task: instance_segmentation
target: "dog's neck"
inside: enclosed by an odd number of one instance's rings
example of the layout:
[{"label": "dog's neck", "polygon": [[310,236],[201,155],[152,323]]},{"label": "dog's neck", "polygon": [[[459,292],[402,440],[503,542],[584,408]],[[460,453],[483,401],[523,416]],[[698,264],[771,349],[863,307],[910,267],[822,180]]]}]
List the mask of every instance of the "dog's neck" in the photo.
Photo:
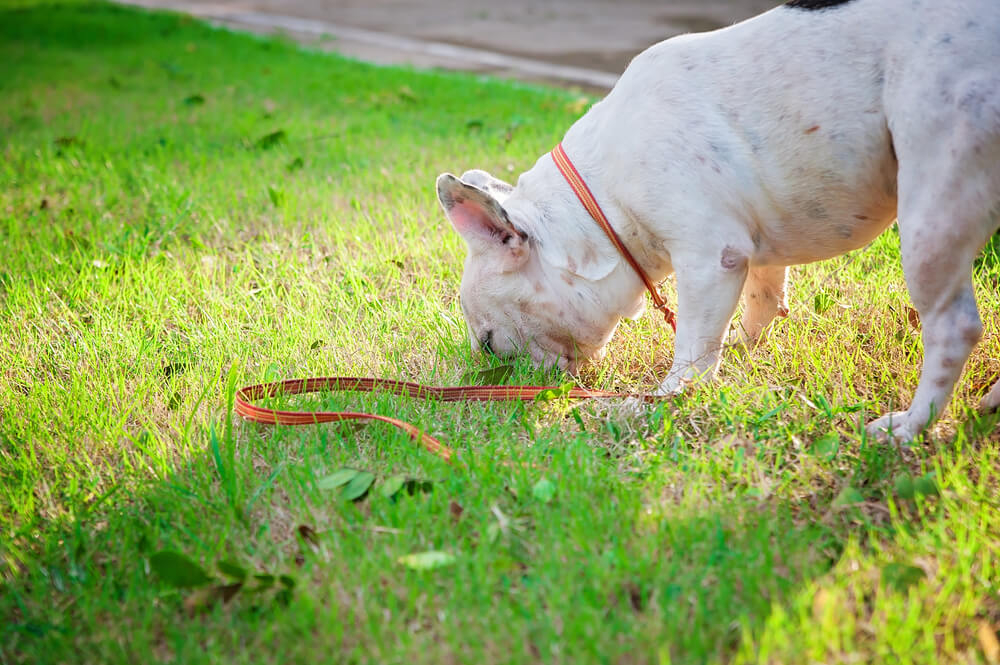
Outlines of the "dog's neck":
[{"label": "dog's neck", "polygon": [[[645,303],[645,288],[643,282],[585,209],[547,155],[542,157],[531,170],[524,172],[511,196],[505,203],[518,223],[537,244],[534,253],[539,263],[534,268],[544,276],[545,281],[565,302],[572,302],[581,296],[608,319],[601,327],[610,326],[612,331],[620,318],[634,318],[641,314]],[[638,236],[631,236],[633,223],[630,218],[618,227],[618,218],[623,217],[616,204],[608,214],[619,233],[629,233],[632,239],[646,234],[637,230]],[[648,253],[644,249],[634,254],[641,263]],[[648,273],[659,280],[659,268]]]},{"label": "dog's neck", "polygon": [[[541,265],[554,289],[573,295],[574,290],[582,289],[609,314],[619,318],[634,318],[642,313],[645,289],[642,281],[585,208],[550,158],[547,153],[537,161],[533,168],[521,175],[509,202],[513,208],[530,211],[519,219],[529,234],[544,243],[562,243],[568,255],[564,261],[547,260],[545,251],[541,253]],[[611,194],[611,188],[605,186],[606,172],[584,158],[574,159],[574,164],[603,208],[612,226],[651,279],[658,282],[670,275],[673,270],[662,240],[653,237],[630,208]],[[585,270],[573,269],[585,266],[590,257],[610,255],[614,265],[597,279],[587,278]],[[577,148],[574,154],[585,154],[585,149]]]}]

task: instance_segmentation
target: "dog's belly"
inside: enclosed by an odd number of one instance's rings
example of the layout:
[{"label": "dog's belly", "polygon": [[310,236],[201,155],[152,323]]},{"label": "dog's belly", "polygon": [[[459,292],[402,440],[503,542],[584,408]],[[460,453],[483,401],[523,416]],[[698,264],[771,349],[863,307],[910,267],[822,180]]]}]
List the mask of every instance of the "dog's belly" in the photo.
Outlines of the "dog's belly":
[{"label": "dog's belly", "polygon": [[841,136],[817,137],[809,146],[809,154],[790,159],[770,159],[757,163],[761,187],[746,194],[748,221],[753,227],[756,263],[790,265],[827,259],[861,247],[870,242],[891,224],[896,215],[897,166],[887,131],[879,121],[874,121],[869,128],[855,126],[855,135],[847,138]]}]

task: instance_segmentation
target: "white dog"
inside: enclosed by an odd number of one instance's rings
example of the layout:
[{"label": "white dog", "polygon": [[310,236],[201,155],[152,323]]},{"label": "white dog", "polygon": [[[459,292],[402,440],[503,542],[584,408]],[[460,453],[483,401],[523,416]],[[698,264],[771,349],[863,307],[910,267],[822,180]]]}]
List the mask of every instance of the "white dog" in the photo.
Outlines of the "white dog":
[{"label": "white dog", "polygon": [[[903,266],[911,298],[921,317],[925,357],[917,392],[908,411],[887,414],[868,425],[870,433],[908,441],[940,415],[982,330],[970,275],[975,256],[1000,224],[1000,2],[996,0],[794,0],[750,20],[709,33],[680,36],[655,45],[634,58],[612,91],[569,129],[562,145],[639,266],[656,282],[675,272],[678,308],[675,358],[657,394],[673,394],[689,382],[714,375],[725,335],[742,293],[746,305],[740,325],[748,342],[757,339],[776,315],[785,313],[786,266],[830,258],[866,245],[898,218]],[[581,361],[599,357],[621,318],[640,315],[645,300],[642,281],[604,234],[547,153],[511,187],[480,170],[437,178],[438,196],[450,220],[469,245],[460,297],[474,346],[502,356],[527,351],[537,364],[554,364],[573,373]],[[984,409],[1000,407],[1000,381],[981,402]]]}]

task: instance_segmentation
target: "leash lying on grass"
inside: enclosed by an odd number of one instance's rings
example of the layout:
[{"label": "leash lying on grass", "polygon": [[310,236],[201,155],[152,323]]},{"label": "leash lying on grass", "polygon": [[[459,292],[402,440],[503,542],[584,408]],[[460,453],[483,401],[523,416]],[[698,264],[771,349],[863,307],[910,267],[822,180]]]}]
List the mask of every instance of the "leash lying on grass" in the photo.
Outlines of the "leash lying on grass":
[{"label": "leash lying on grass", "polygon": [[[255,405],[253,401],[269,397],[329,391],[348,392],[369,392],[382,391],[419,399],[434,399],[445,402],[466,401],[530,401],[546,390],[561,391],[559,386],[503,386],[499,385],[439,387],[388,379],[351,377],[320,377],[305,379],[294,379],[242,387],[235,395],[234,406],[237,413],[246,420],[262,424],[299,425],[355,420],[362,421],[381,421],[392,425],[406,432],[414,442],[450,463],[455,452],[412,424],[391,417],[359,412],[294,411],[272,409]],[[572,387],[560,395],[573,399],[616,398],[633,396],[629,394]]]},{"label": "leash lying on grass", "polygon": [[[266,424],[300,425],[353,420],[386,422],[406,432],[417,443],[450,463],[454,452],[435,438],[426,434],[410,423],[385,416],[355,412],[305,412],[277,410],[253,405],[253,400],[285,394],[299,394],[323,391],[373,392],[379,390],[420,399],[436,399],[440,401],[522,401],[533,400],[544,391],[561,389],[549,386],[473,386],[437,387],[386,379],[347,377],[321,377],[308,379],[296,379],[244,387],[235,394],[235,410],[246,420]],[[560,143],[551,153],[554,162],[584,207],[639,276],[653,299],[655,308],[663,313],[666,322],[676,331],[676,317],[650,279],[615,232],[602,209]],[[625,397],[637,395],[584,389],[574,386],[561,395],[575,399]]]}]

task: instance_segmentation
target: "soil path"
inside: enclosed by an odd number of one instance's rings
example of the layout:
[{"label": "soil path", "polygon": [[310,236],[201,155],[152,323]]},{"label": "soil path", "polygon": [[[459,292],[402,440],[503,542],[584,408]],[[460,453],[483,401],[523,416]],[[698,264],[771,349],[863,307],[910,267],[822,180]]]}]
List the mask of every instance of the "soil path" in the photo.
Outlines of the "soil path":
[{"label": "soil path", "polygon": [[780,0],[506,0],[500,4],[494,0],[126,0],[130,3],[185,12],[238,28],[266,32],[282,32],[352,57],[385,64],[405,64],[487,72],[504,76],[576,84],[594,88],[609,88],[634,55],[651,44],[677,34],[721,28],[780,4]]}]

